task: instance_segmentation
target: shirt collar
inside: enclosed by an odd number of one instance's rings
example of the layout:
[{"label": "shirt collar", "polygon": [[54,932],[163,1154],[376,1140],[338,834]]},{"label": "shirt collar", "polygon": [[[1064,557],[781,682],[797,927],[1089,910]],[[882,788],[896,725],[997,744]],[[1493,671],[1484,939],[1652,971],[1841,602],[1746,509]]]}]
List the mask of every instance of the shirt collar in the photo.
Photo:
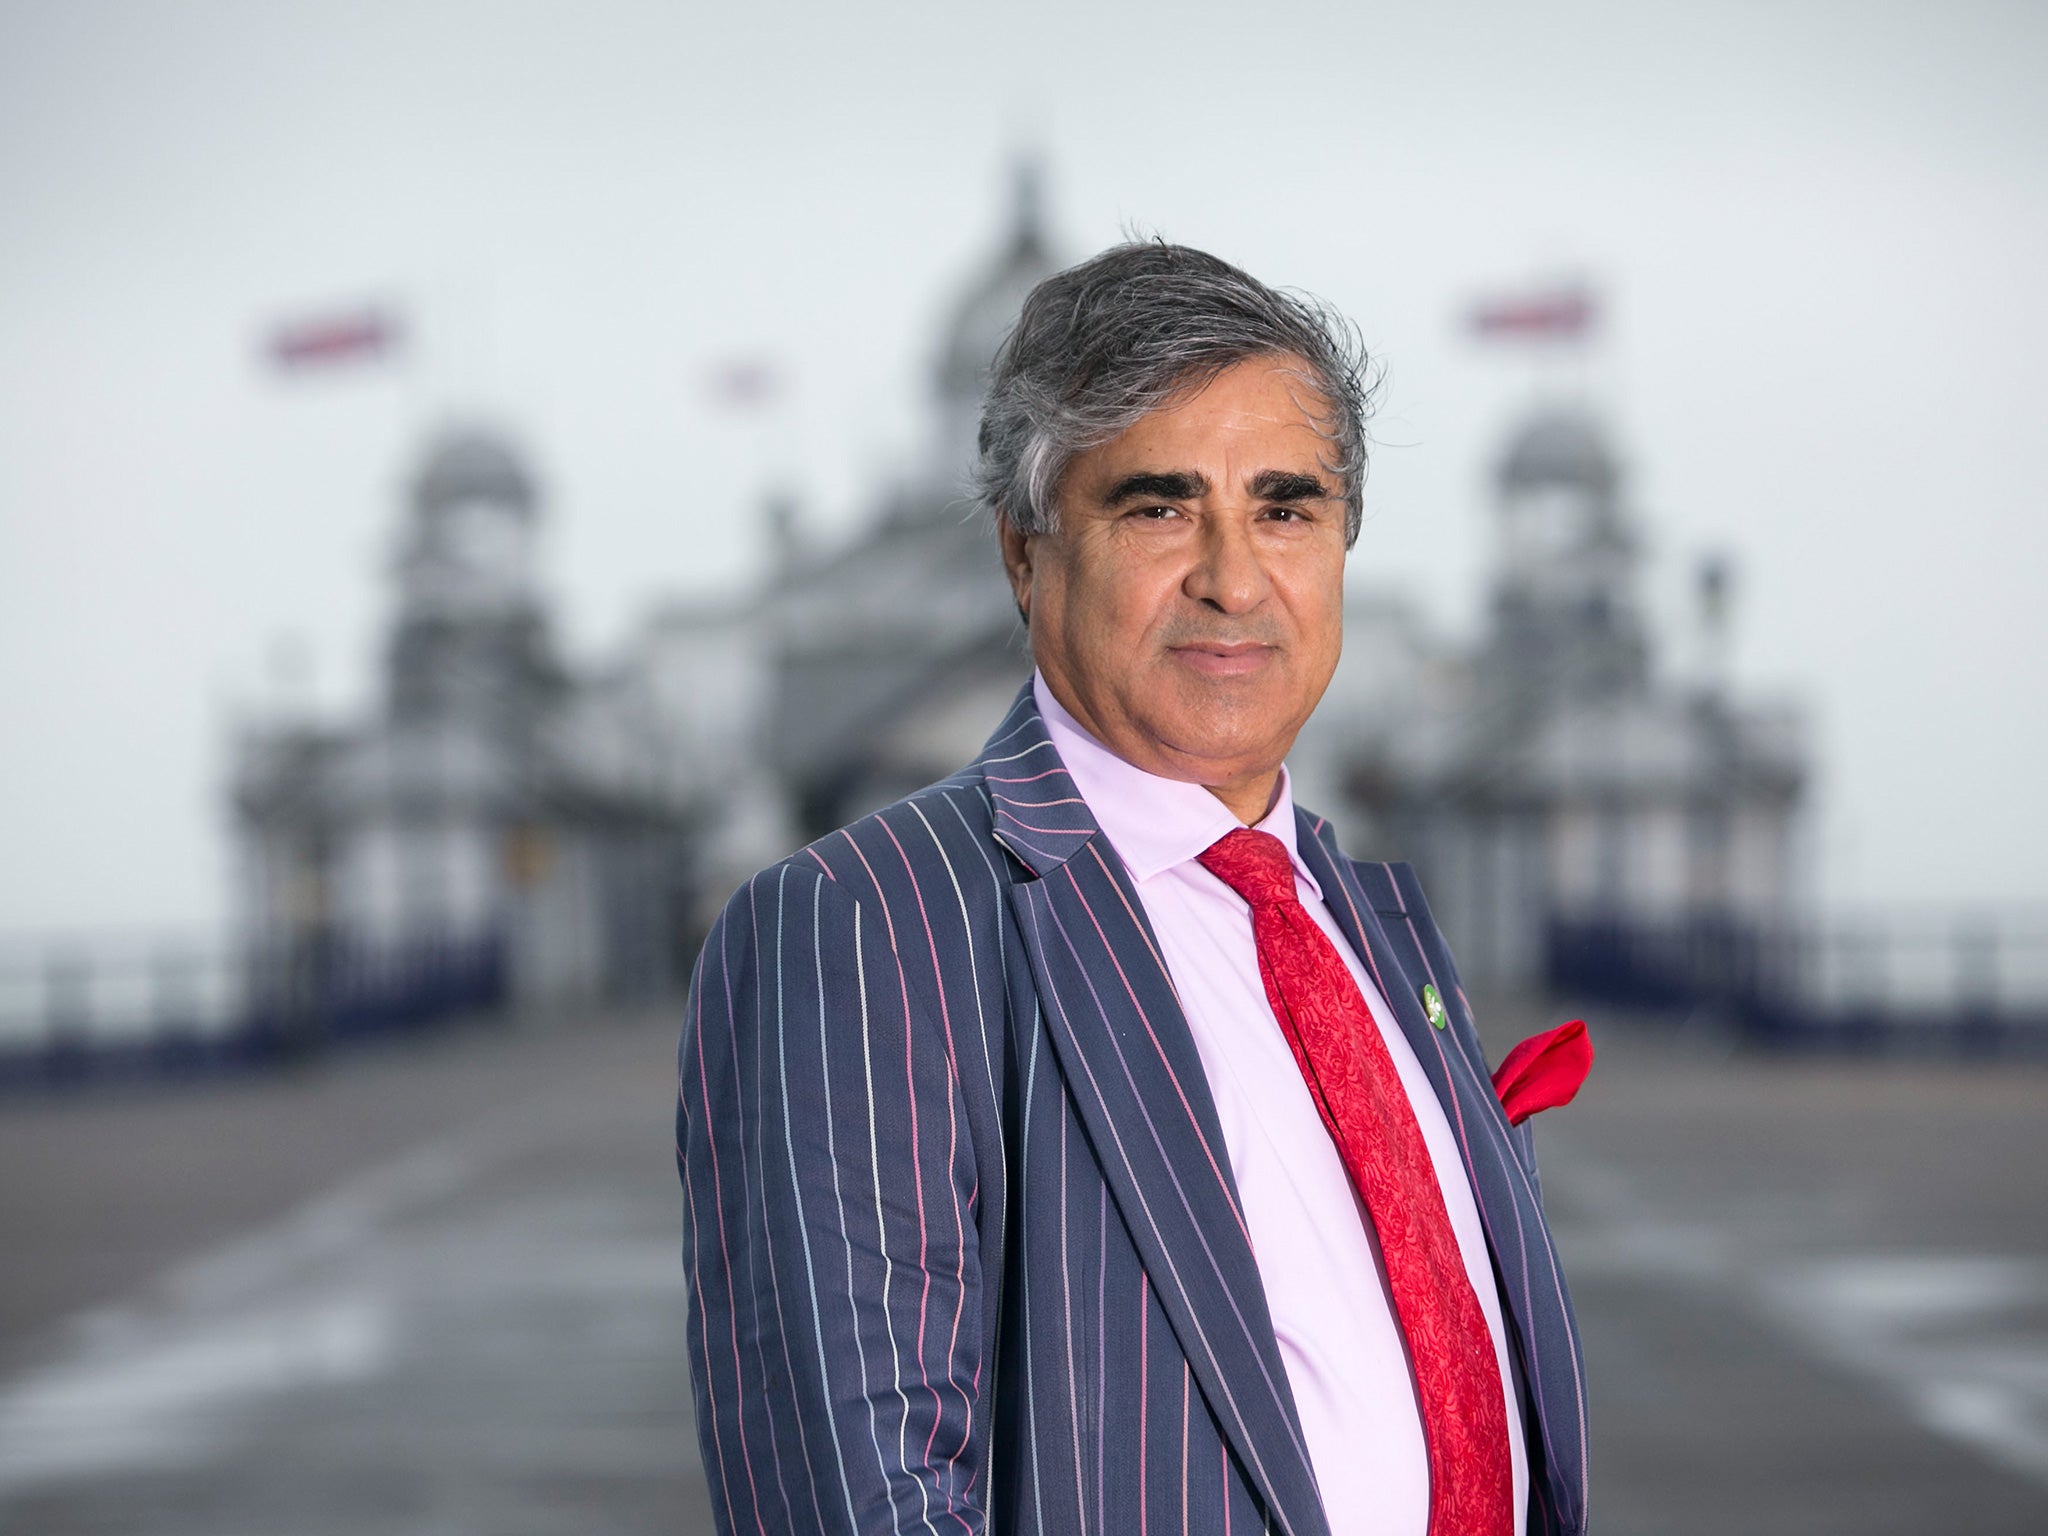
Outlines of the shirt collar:
[{"label": "shirt collar", "polygon": [[[1122,759],[1088,733],[1054,697],[1040,672],[1034,674],[1033,689],[1038,709],[1056,751],[1085,803],[1138,884],[1193,859],[1224,835],[1242,825],[1235,815],[1204,786],[1156,776]],[[1280,839],[1298,876],[1319,901],[1321,890],[1299,855],[1289,775],[1283,764],[1274,803],[1255,827]]]}]

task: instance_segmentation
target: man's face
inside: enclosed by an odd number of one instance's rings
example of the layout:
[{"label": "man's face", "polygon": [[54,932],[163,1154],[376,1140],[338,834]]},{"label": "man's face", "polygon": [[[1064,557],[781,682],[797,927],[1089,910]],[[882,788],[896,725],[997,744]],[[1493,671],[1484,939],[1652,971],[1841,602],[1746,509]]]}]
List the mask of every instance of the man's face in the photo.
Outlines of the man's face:
[{"label": "man's face", "polygon": [[1340,481],[1322,466],[1330,447],[1317,428],[1325,404],[1296,358],[1250,358],[1145,416],[1117,438],[1076,458],[1057,490],[1058,531],[1026,538],[1003,526],[1004,561],[1028,624],[1035,658],[1056,698],[1096,737],[1125,760],[1161,776],[1207,785],[1246,821],[1263,815],[1275,772],[1332,676],[1341,645],[1345,509]]}]

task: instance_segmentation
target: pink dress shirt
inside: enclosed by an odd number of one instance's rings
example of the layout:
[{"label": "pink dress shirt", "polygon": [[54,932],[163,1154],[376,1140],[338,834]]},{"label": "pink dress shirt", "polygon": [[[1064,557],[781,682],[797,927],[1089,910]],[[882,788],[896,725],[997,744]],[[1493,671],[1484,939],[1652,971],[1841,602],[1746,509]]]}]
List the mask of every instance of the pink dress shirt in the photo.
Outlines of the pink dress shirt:
[{"label": "pink dress shirt", "polygon": [[[1125,865],[1161,946],[1214,1099],[1284,1363],[1331,1527],[1336,1536],[1426,1536],[1429,1497],[1427,1460],[1414,1383],[1372,1229],[1271,1011],[1259,973],[1247,905],[1195,857],[1240,822],[1202,786],[1156,777],[1116,757],[1073,720],[1038,675],[1033,682],[1038,708],[1082,798]],[[1517,1535],[1525,1530],[1529,1472],[1499,1296],[1479,1215],[1445,1113],[1408,1042],[1330,913],[1299,854],[1288,776],[1282,768],[1276,802],[1256,827],[1281,839],[1294,861],[1298,896],[1342,956],[1382,1033],[1421,1126],[1466,1268],[1492,1334],[1508,1409]]]}]

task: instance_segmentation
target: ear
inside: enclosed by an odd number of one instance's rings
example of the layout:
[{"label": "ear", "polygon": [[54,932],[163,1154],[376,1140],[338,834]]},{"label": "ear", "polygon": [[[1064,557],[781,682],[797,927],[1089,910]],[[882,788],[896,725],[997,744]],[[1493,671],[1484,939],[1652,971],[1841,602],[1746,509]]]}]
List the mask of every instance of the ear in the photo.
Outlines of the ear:
[{"label": "ear", "polygon": [[997,526],[999,546],[1006,575],[1009,580],[1020,616],[1028,627],[1033,573],[1031,539],[1016,528],[1008,517],[998,513]]}]

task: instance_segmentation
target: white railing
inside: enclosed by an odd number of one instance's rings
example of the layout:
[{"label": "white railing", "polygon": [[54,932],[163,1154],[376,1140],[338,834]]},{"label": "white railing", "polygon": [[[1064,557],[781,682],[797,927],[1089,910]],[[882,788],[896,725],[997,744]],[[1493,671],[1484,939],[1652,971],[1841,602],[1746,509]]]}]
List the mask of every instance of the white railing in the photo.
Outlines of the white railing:
[{"label": "white railing", "polygon": [[177,1035],[205,1041],[230,1035],[246,1017],[248,964],[235,946],[188,937],[100,936],[0,941],[0,1054],[33,1051],[60,1044],[92,1049],[147,1043]]},{"label": "white railing", "polygon": [[1553,921],[1548,968],[1554,987],[1629,1006],[1723,1013],[1756,1035],[1790,1043],[1863,1042],[1899,1046],[1956,1044],[1973,1048],[2048,1049],[2048,911],[2019,909],[1945,914],[1867,913],[1793,923],[1753,923],[1714,915],[1674,921],[1586,914]]}]

